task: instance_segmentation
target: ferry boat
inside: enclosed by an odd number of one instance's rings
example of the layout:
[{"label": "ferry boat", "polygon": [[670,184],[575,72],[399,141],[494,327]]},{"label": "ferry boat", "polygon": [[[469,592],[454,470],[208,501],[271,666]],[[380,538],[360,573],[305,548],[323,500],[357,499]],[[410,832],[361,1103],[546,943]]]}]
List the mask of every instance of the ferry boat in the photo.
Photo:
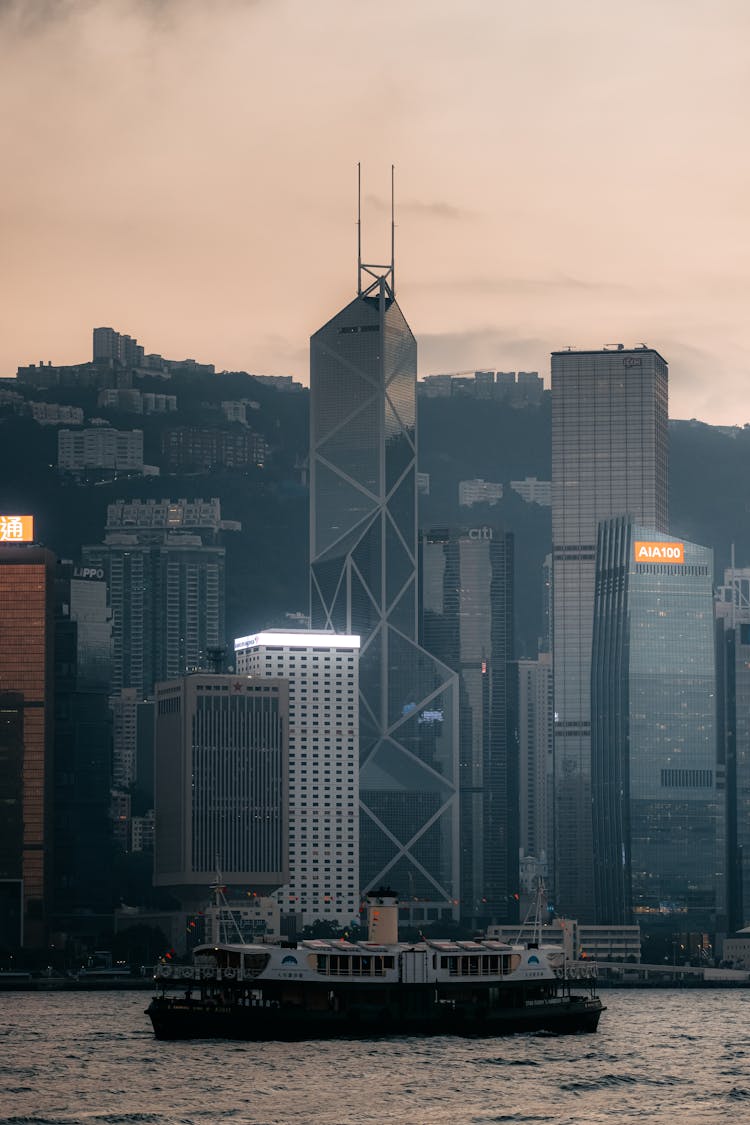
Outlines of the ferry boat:
[{"label": "ferry boat", "polygon": [[368,941],[308,940],[274,946],[225,941],[195,947],[192,966],[158,965],[155,975],[157,993],[147,1009],[157,1039],[222,1038],[248,1040],[304,1040],[317,1038],[410,1035],[492,1036],[541,1031],[557,1034],[596,1031],[603,1007],[596,993],[596,981],[592,965],[565,963],[562,949],[545,949],[539,942],[508,944],[493,940],[452,941],[426,939],[413,944],[397,942],[398,900],[393,891],[383,888],[368,895]]}]

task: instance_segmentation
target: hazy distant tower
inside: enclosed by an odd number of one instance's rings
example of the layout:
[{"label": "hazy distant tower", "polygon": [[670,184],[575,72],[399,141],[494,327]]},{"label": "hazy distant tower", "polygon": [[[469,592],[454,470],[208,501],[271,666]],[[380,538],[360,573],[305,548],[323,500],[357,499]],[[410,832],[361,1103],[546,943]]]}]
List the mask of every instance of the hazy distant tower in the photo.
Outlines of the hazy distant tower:
[{"label": "hazy distant tower", "polygon": [[416,342],[395,299],[393,253],[390,266],[364,266],[359,252],[357,296],[311,338],[311,626],[361,636],[360,711],[361,891],[386,881],[401,892],[403,902],[419,900],[419,907],[455,913],[460,896],[458,866],[457,675],[417,644],[417,625]]},{"label": "hazy distant tower", "polygon": [[554,855],[556,908],[582,921],[593,921],[591,786],[591,657],[597,528],[600,520],[627,514],[636,522],[659,531],[667,530],[668,468],[667,427],[667,364],[655,350],[642,346],[633,350],[567,351],[552,354],[552,478],[555,809]]},{"label": "hazy distant tower", "polygon": [[461,919],[481,929],[489,923],[511,922],[517,918],[519,883],[519,798],[517,741],[515,735],[513,653],[513,535],[489,526],[458,529],[437,529],[425,533],[422,548],[423,641],[426,647],[459,673],[460,707]]}]

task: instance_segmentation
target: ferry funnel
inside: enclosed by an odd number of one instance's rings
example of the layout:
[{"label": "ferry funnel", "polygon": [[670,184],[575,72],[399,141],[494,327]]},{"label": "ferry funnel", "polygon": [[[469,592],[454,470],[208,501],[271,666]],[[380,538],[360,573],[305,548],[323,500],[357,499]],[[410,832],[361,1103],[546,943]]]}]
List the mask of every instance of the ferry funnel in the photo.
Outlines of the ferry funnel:
[{"label": "ferry funnel", "polygon": [[366,898],[368,914],[368,941],[384,945],[393,945],[398,943],[398,894],[385,886],[367,893]]}]

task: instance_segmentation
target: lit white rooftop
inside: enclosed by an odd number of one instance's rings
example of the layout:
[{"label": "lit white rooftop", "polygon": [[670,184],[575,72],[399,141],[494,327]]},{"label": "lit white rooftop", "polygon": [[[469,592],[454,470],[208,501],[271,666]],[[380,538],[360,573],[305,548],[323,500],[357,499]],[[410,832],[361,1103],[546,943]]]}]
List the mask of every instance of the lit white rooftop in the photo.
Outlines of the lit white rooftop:
[{"label": "lit white rooftop", "polygon": [[235,639],[234,644],[235,652],[263,646],[278,647],[303,648],[360,649],[360,637],[356,635],[339,634],[318,631],[269,629],[255,634]]}]

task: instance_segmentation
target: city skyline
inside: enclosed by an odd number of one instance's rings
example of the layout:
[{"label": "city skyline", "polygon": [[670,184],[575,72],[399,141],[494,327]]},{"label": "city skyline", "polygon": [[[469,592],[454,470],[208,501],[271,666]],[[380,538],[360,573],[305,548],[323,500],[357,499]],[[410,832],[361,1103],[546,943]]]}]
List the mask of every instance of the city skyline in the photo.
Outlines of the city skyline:
[{"label": "city skyline", "polygon": [[[0,190],[6,225],[7,324],[0,351],[0,376],[32,361],[78,362],[87,352],[91,324],[119,324],[165,355],[188,354],[218,367],[306,377],[306,337],[348,291],[343,275],[355,244],[355,163],[363,161],[365,252],[382,243],[388,216],[387,172],[395,161],[401,294],[421,345],[420,374],[487,367],[547,370],[547,354],[555,349],[646,342],[671,358],[674,416],[742,424],[747,420],[739,398],[750,346],[744,311],[750,278],[742,253],[749,157],[741,144],[747,88],[745,49],[750,12],[731,0],[719,8],[700,0],[679,13],[639,1],[617,16],[579,0],[564,9],[480,3],[381,5],[375,29],[367,11],[335,0],[314,7],[223,0],[208,12],[196,2],[70,0],[57,5],[11,2],[0,6],[0,30],[7,45],[0,88],[11,107],[0,132],[11,170]],[[316,262],[316,287],[298,286],[293,308],[286,298],[303,260]]]}]

